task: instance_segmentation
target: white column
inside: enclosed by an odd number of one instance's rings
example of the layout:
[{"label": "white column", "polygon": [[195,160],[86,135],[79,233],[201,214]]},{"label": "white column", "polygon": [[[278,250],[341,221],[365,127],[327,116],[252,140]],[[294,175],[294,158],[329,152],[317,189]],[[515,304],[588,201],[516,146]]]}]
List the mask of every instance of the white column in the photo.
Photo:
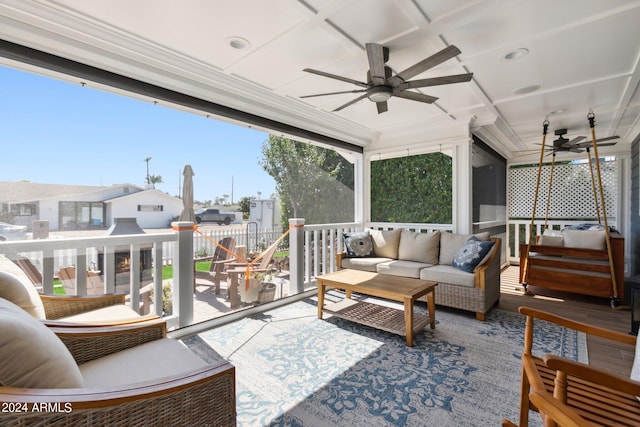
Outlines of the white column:
[{"label": "white column", "polygon": [[193,308],[194,298],[193,294],[194,284],[193,257],[194,256],[193,245],[193,229],[194,223],[187,221],[172,222],[172,230],[178,233],[176,252],[174,253],[173,268],[173,313],[178,317],[179,327],[183,327],[193,323]]},{"label": "white column", "polygon": [[453,189],[452,213],[453,231],[460,234],[468,234],[472,233],[472,196],[473,192],[472,181],[472,165],[471,161],[472,149],[472,140],[470,139],[456,145],[453,158],[453,181],[452,185]]},{"label": "white column", "polygon": [[300,293],[304,291],[304,226],[305,220],[302,218],[291,218],[289,221],[290,232],[289,237],[290,278],[289,291],[290,295],[296,293]]}]

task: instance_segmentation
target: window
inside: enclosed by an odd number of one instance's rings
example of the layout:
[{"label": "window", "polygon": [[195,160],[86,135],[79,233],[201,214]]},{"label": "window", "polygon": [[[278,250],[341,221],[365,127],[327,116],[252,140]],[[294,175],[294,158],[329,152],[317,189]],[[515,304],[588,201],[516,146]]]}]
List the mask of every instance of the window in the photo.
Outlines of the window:
[{"label": "window", "polygon": [[104,225],[104,204],[101,202],[74,202],[64,201],[59,203],[59,229],[73,229],[102,228]]}]

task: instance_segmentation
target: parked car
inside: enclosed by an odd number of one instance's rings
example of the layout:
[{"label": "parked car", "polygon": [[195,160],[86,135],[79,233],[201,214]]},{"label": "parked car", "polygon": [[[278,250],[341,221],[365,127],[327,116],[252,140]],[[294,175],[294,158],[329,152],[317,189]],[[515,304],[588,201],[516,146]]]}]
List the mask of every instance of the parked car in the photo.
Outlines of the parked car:
[{"label": "parked car", "polygon": [[21,225],[15,225],[4,222],[0,222],[0,241],[9,240],[22,240],[28,238],[27,230],[27,226]]},{"label": "parked car", "polygon": [[230,223],[235,221],[235,213],[221,213],[219,209],[209,208],[202,208],[195,212],[196,221],[198,224],[202,222],[215,222],[219,225],[226,224],[224,225],[229,225]]}]

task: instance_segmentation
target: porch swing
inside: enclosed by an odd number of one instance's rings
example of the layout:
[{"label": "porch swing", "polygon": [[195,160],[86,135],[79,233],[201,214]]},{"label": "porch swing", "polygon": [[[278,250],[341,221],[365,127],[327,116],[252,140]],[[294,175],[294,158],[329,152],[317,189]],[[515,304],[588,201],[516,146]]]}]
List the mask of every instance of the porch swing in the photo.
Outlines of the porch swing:
[{"label": "porch swing", "polygon": [[623,289],[624,253],[624,239],[618,232],[612,232],[608,224],[595,129],[595,114],[590,110],[587,116],[592,135],[592,142],[595,166],[593,165],[589,147],[586,148],[598,224],[594,227],[603,229],[603,233],[596,231],[562,231],[561,236],[550,236],[547,231],[555,162],[556,147],[552,148],[552,159],[544,225],[540,236],[535,235],[535,221],[547,131],[549,124],[548,118],[543,123],[543,136],[538,169],[530,228],[527,243],[520,243],[520,281],[526,292],[529,285],[538,287],[599,297],[609,298],[611,307],[619,307]]}]

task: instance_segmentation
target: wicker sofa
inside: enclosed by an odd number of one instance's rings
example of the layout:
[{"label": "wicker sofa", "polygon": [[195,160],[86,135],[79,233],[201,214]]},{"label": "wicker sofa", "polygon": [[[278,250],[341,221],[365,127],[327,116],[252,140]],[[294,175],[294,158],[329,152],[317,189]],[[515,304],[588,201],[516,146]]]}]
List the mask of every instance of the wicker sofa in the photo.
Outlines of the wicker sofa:
[{"label": "wicker sofa", "polygon": [[[370,235],[371,251],[366,256],[354,256],[347,251],[337,254],[336,263],[338,267],[430,280],[439,282],[435,294],[436,304],[474,312],[478,320],[484,320],[487,312],[500,300],[500,238],[490,238],[488,233],[481,233],[474,235],[466,235],[435,231],[430,233],[422,233],[398,229],[393,230],[367,230],[362,233]],[[464,267],[467,271],[463,270],[457,261],[463,258],[464,248],[468,247],[470,239],[482,242],[482,246],[489,247],[488,252],[474,261],[477,265]],[[345,248],[359,244],[367,245],[365,236],[363,242],[351,239],[353,234],[345,233]]]},{"label": "wicker sofa", "polygon": [[135,325],[84,328],[78,327],[48,327],[11,302],[0,298],[0,357],[4,361],[0,367],[0,426],[52,425],[81,426],[95,425],[128,426],[168,425],[175,426],[236,426],[235,389],[235,367],[223,360],[208,364],[180,342],[166,337],[166,323],[160,319]]}]

